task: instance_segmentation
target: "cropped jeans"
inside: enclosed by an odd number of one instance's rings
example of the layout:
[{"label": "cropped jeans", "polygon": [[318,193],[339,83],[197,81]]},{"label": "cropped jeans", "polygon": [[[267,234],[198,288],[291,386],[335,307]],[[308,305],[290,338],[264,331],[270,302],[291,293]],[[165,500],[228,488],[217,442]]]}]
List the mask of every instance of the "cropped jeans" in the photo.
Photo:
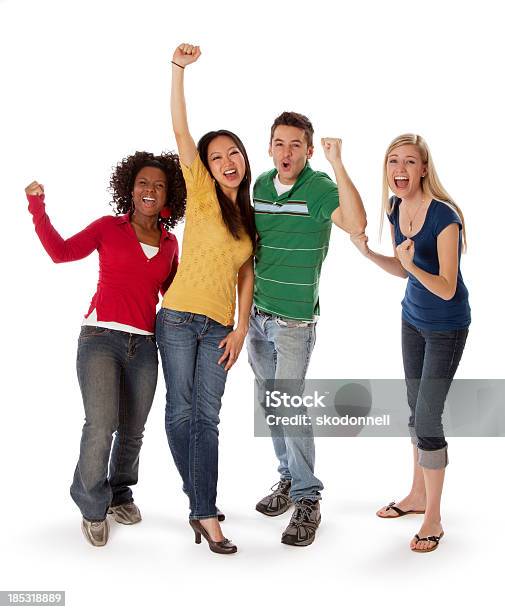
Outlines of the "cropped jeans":
[{"label": "cropped jeans", "polygon": [[137,334],[91,326],[83,326],[78,340],[77,373],[85,410],[85,422],[82,432],[79,457],[70,491],[84,518],[91,521],[100,521],[105,519],[109,507],[133,501],[131,486],[138,482],[139,457],[145,424],[153,401],[157,381],[158,359],[154,336]]},{"label": "cropped jeans", "polygon": [[445,401],[465,347],[468,332],[468,328],[444,331],[421,330],[402,319],[402,350],[407,392],[408,404],[410,408],[409,428],[413,444],[418,446],[419,466],[434,469],[444,469],[448,463],[447,447],[442,424],[442,417]]},{"label": "cropped jeans", "polygon": [[203,519],[217,516],[216,502],[218,473],[218,433],[219,416],[227,375],[224,364],[217,364],[225,349],[218,346],[232,330],[234,326],[224,326],[204,315],[161,308],[157,316],[156,337],[160,352],[167,389],[166,400],[165,427],[169,445],[174,461],[183,481],[183,490],[190,499],[190,519]]},{"label": "cropped jeans", "polygon": [[[305,377],[316,338],[316,322],[306,323],[290,319],[285,319],[259,310],[254,306],[251,313],[247,345],[249,361],[255,376],[256,395],[264,405],[266,392],[275,380],[288,385],[290,394],[303,394]],[[271,425],[270,429],[275,453],[279,463],[278,469],[281,479],[291,481],[290,497],[296,502],[303,498],[318,500],[324,485],[314,474],[315,448],[311,425],[301,425],[296,427],[295,435],[290,435],[290,428],[286,428],[281,425]]]}]

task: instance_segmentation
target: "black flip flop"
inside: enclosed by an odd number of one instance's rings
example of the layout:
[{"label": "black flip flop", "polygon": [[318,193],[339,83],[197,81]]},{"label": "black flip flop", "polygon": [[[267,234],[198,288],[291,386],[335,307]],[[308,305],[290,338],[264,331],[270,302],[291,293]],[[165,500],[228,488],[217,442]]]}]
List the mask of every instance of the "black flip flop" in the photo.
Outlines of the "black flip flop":
[{"label": "black flip flop", "polygon": [[426,541],[435,542],[435,545],[430,548],[424,549],[411,548],[412,552],[421,553],[425,553],[434,551],[438,546],[440,541],[444,534],[443,530],[439,536],[431,536],[420,538],[417,533],[415,535],[416,541],[416,545],[420,541]]},{"label": "black flip flop", "polygon": [[384,512],[391,510],[395,511],[398,514],[395,516],[383,516],[376,514],[379,518],[388,519],[394,519],[410,514],[425,514],[425,510],[410,510],[404,511],[395,505],[395,500],[389,503],[384,510]]}]

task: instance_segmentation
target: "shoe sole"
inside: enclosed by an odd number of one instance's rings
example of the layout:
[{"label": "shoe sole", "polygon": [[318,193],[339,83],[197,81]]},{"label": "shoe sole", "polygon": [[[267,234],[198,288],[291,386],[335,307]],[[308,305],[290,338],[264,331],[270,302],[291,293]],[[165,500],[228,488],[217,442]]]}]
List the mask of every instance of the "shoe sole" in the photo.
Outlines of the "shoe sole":
[{"label": "shoe sole", "polygon": [[440,543],[436,543],[433,547],[426,549],[411,549],[412,552],[419,553],[425,553],[432,552],[438,548],[439,544]]},{"label": "shoe sole", "polygon": [[400,515],[392,516],[383,516],[376,513],[376,517],[383,519],[394,519],[401,518],[404,516],[413,514],[416,515],[421,515],[425,514],[425,511],[418,511],[410,510],[412,511],[407,511]]},{"label": "shoe sole", "polygon": [[285,509],[278,511],[265,511],[261,506],[257,505],[256,505],[255,509],[260,513],[266,516],[271,517],[279,516],[283,514],[289,510],[293,505],[292,503],[291,503],[287,505]]},{"label": "shoe sole", "polygon": [[297,547],[303,547],[311,545],[315,540],[315,535],[313,538],[308,541],[301,543],[297,543],[285,542],[281,540],[281,543],[285,545]]}]

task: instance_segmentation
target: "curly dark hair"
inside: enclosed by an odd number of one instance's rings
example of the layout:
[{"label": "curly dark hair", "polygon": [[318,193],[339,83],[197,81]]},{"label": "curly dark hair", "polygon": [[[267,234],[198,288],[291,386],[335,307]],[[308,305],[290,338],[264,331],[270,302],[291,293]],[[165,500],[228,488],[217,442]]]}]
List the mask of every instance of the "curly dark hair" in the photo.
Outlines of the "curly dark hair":
[{"label": "curly dark hair", "polygon": [[155,167],[163,170],[167,178],[167,197],[166,206],[172,211],[169,218],[160,217],[160,221],[168,232],[172,228],[184,217],[186,204],[186,188],[177,154],[170,152],[157,155],[143,151],[137,151],[133,155],[123,158],[115,167],[109,183],[109,191],[112,195],[111,205],[117,215],[129,213],[133,210],[132,193],[135,179],[139,171],[145,167]]}]

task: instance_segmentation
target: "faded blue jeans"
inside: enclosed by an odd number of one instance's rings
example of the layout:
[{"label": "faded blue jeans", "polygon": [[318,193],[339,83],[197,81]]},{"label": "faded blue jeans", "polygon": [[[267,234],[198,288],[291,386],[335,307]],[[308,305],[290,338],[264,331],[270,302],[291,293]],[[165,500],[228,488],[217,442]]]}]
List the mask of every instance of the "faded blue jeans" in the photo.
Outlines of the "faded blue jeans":
[{"label": "faded blue jeans", "polygon": [[[315,323],[307,323],[278,317],[261,311],[253,306],[250,319],[250,326],[247,338],[247,347],[249,362],[254,372],[257,397],[263,402],[266,389],[274,379],[294,382],[290,387],[290,392],[303,393],[305,377],[316,338]],[[297,426],[297,435],[289,436],[282,425],[272,425],[270,429],[275,453],[279,462],[278,470],[282,479],[291,480],[290,497],[296,502],[303,498],[318,500],[324,484],[314,475],[315,448],[311,425]]]},{"label": "faded blue jeans", "polygon": [[104,520],[109,507],[133,501],[131,486],[138,482],[139,457],[145,424],[153,401],[157,381],[158,359],[155,337],[91,326],[83,326],[78,341],[77,372],[85,410],[85,422],[82,432],[79,458],[70,491],[73,499],[87,520],[98,521]]},{"label": "faded blue jeans", "polygon": [[161,308],[157,316],[156,337],[160,352],[167,390],[165,424],[169,446],[176,466],[183,481],[183,491],[188,495],[190,503],[190,520],[217,517],[216,500],[218,475],[218,429],[221,400],[224,393],[227,374],[223,364],[217,364],[225,349],[219,349],[219,344],[232,330],[234,326],[224,326],[204,315]]}]

